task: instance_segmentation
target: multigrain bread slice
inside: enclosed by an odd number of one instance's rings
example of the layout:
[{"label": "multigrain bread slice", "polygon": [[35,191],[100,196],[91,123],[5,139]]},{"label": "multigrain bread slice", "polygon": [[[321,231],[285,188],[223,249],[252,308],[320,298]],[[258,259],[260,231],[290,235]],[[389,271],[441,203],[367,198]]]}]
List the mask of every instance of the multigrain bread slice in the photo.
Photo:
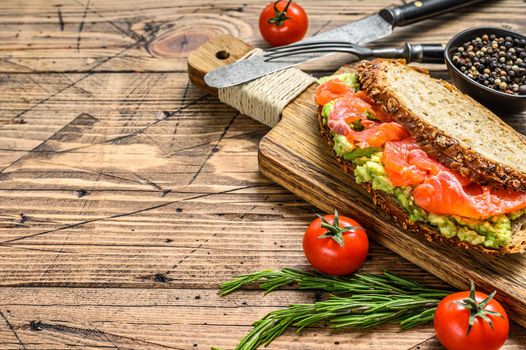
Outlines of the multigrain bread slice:
[{"label": "multigrain bread slice", "polygon": [[[434,240],[447,243],[465,249],[471,249],[479,251],[486,254],[499,255],[518,253],[523,253],[526,249],[526,215],[519,219],[512,221],[512,240],[508,245],[499,249],[492,249],[462,241],[455,237],[449,239],[445,237],[432,226],[422,222],[415,222],[409,219],[407,212],[398,204],[394,197],[385,192],[373,189],[370,183],[365,182],[361,184],[371,196],[374,203],[383,211],[393,218],[396,223],[404,229],[424,235],[425,239],[429,241]],[[318,108],[318,124],[323,137],[327,142],[331,150],[333,150],[334,144],[330,129],[327,125],[324,125],[323,118],[321,114],[322,108]],[[353,163],[345,160],[341,157],[336,156],[335,151],[334,154],[337,159],[342,170],[354,177],[354,173],[355,167]],[[361,67],[369,63],[365,62],[357,66]],[[347,67],[346,72],[351,72],[354,70]]]},{"label": "multigrain bread slice", "polygon": [[489,110],[445,81],[432,78],[425,72],[409,67],[403,61],[378,59],[371,61],[364,61],[358,65],[356,70],[363,87],[371,98],[377,103],[383,106],[415,137],[417,142],[425,151],[450,168],[483,185],[491,184],[519,191],[526,192],[526,137],[514,130]]}]

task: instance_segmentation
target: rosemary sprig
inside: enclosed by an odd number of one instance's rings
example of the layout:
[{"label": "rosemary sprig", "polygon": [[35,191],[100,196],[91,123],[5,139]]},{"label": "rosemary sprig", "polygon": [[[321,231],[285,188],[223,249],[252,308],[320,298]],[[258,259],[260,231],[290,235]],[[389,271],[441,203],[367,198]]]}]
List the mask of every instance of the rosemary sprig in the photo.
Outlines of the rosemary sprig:
[{"label": "rosemary sprig", "polygon": [[229,281],[222,283],[219,288],[220,295],[224,296],[242,288],[250,284],[256,283],[261,289],[268,293],[287,285],[296,284],[296,289],[307,290],[315,290],[336,293],[344,292],[353,293],[382,294],[396,293],[407,294],[416,294],[427,297],[433,297],[442,298],[452,292],[449,291],[430,289],[426,288],[415,282],[400,277],[386,271],[382,275],[362,274],[356,274],[351,277],[340,277],[327,275],[319,273],[309,272],[286,268],[280,270],[265,270],[240,276]]},{"label": "rosemary sprig", "polygon": [[283,269],[278,271],[266,270],[241,276],[220,285],[220,295],[226,295],[242,288],[249,284],[256,284],[267,293],[271,292],[286,285],[295,284],[296,288],[303,290],[316,290],[339,294],[329,296],[328,299],[309,304],[294,304],[286,308],[271,312],[253,324],[253,328],[240,342],[235,350],[252,350],[261,345],[267,345],[284,332],[288,327],[295,327],[297,332],[319,323],[324,323],[335,329],[350,327],[358,329],[370,328],[389,322],[398,322],[403,330],[414,327],[432,320],[439,301],[452,291],[425,288],[419,284],[387,272],[381,275],[365,274],[357,274],[351,277],[338,277],[289,269]]}]

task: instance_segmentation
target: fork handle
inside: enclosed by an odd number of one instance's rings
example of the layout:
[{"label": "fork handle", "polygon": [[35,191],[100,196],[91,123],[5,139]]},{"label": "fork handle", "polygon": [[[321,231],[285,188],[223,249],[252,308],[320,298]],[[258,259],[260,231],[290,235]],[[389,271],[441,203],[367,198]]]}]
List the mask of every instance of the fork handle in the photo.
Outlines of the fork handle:
[{"label": "fork handle", "polygon": [[371,49],[367,56],[371,57],[386,58],[404,58],[408,63],[412,62],[429,63],[443,63],[445,59],[444,56],[445,47],[441,44],[412,44],[406,43],[402,48],[383,48]]},{"label": "fork handle", "polygon": [[441,44],[416,44],[414,45],[407,43],[404,45],[404,49],[407,53],[408,57],[406,58],[408,62],[433,63],[444,63],[445,59],[444,52],[445,54],[445,46]]},{"label": "fork handle", "polygon": [[422,0],[420,1],[412,1],[406,4],[400,6],[387,8],[380,11],[379,14],[386,20],[394,26],[403,26],[409,24],[459,8],[478,2],[483,0],[473,0],[469,1],[463,0]]}]

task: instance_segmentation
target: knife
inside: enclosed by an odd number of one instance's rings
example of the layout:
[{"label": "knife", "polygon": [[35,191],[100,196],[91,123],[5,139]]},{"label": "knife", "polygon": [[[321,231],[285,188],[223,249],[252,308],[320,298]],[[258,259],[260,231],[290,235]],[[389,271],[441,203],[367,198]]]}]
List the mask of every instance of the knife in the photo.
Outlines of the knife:
[{"label": "knife", "polygon": [[[340,27],[313,36],[293,44],[299,44],[322,41],[345,41],[358,44],[364,44],[387,36],[392,33],[394,27],[407,25],[433,16],[481,1],[477,0],[468,1],[462,0],[424,0],[420,1],[414,1],[400,6],[385,8],[374,14]],[[312,59],[326,55],[329,53],[310,53],[266,62],[261,55],[254,55],[248,58],[217,69],[206,74],[204,80],[209,87],[221,88],[240,84]]]}]

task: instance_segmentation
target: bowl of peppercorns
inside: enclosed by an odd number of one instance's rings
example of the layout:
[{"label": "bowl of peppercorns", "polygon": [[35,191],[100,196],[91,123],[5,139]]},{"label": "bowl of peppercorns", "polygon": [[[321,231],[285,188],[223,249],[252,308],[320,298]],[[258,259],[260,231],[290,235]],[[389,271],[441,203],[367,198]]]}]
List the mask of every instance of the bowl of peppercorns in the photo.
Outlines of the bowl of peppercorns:
[{"label": "bowl of peppercorns", "polygon": [[504,29],[492,27],[477,27],[463,31],[452,38],[448,43],[445,49],[446,62],[450,76],[458,88],[491,109],[500,112],[518,112],[526,110],[526,36]]}]

